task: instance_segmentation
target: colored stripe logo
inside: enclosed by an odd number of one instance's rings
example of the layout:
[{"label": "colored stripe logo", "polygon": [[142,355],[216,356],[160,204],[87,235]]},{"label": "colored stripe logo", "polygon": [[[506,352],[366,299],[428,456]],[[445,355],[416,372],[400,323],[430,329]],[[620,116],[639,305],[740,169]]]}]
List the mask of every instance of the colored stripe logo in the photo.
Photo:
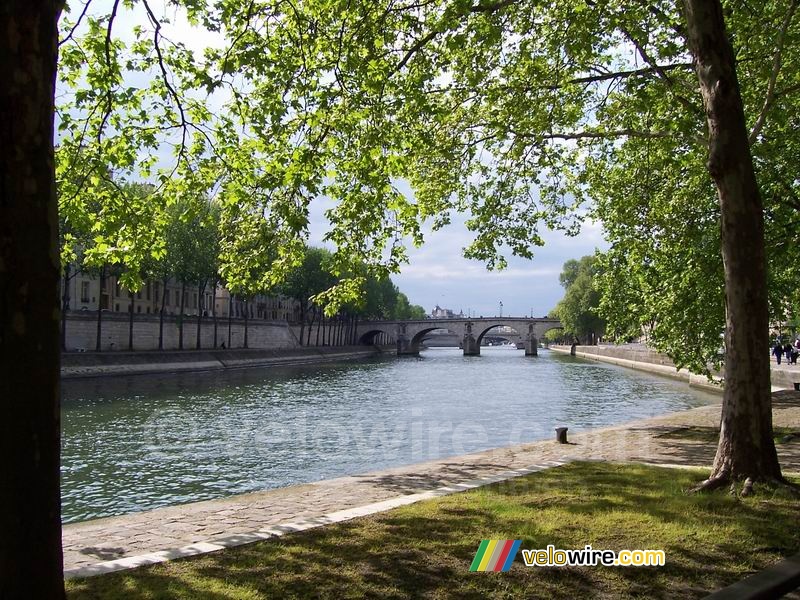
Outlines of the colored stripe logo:
[{"label": "colored stripe logo", "polygon": [[510,568],[521,544],[521,540],[482,540],[477,551],[474,559],[470,567],[470,571],[491,572],[507,572]]}]

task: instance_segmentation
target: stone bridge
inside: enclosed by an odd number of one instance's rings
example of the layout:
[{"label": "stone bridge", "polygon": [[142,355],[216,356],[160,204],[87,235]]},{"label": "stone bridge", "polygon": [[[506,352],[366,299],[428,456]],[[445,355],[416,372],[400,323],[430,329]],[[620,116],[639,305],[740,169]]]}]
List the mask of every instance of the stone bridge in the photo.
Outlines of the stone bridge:
[{"label": "stone bridge", "polygon": [[369,345],[377,343],[395,343],[398,355],[418,355],[423,339],[431,332],[437,329],[445,329],[457,335],[462,341],[461,345],[465,356],[479,356],[482,338],[491,330],[500,326],[506,326],[514,329],[525,343],[525,356],[534,356],[538,354],[538,341],[550,329],[562,328],[560,320],[551,318],[502,317],[483,317],[477,318],[432,319],[396,321],[365,321],[358,323],[357,336],[360,344]]}]

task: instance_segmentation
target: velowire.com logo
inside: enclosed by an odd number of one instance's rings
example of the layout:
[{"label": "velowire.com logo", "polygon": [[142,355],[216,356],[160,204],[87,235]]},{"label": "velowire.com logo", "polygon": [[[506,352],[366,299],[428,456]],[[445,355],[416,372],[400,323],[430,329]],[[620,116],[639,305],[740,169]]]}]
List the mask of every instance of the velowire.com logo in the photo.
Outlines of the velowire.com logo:
[{"label": "velowire.com logo", "polygon": [[[664,566],[666,562],[665,551],[660,549],[632,550],[623,549],[618,551],[593,549],[591,545],[575,550],[567,550],[556,548],[551,544],[545,549],[522,549],[524,566],[531,567],[598,566],[631,566],[635,567]],[[508,572],[521,545],[521,540],[482,540],[469,571],[492,572]]]},{"label": "velowire.com logo", "polygon": [[521,544],[521,540],[482,540],[474,559],[470,567],[470,571],[478,571],[485,572],[490,571],[501,572],[505,572],[509,570],[518,551]]}]

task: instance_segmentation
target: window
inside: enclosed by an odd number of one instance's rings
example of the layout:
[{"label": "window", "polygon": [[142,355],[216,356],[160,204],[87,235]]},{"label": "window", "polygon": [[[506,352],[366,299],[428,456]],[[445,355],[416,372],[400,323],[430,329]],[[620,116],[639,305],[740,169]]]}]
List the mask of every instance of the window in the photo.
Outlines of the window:
[{"label": "window", "polygon": [[121,289],[119,280],[116,280],[115,283],[115,295],[116,297],[120,297],[121,293]]},{"label": "window", "polygon": [[141,313],[141,305],[140,305],[138,306],[137,307],[137,313]]},{"label": "window", "polygon": [[89,293],[90,281],[81,281],[81,302],[88,303],[89,301]]},{"label": "window", "polygon": [[146,298],[147,300],[151,300],[151,284],[149,281],[146,286]]},{"label": "window", "polygon": [[159,281],[154,284],[154,298],[156,302],[160,302],[160,294],[161,290]]},{"label": "window", "polygon": [[192,298],[192,308],[197,308],[198,297],[197,293],[193,293]]}]

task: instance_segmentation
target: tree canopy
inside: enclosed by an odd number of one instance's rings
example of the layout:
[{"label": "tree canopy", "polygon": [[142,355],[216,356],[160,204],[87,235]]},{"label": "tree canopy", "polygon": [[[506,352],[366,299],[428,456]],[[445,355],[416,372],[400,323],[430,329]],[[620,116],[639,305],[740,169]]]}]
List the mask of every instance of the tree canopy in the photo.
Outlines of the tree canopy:
[{"label": "tree canopy", "polygon": [[[654,322],[653,341],[695,369],[716,353],[724,318],[717,207],[713,184],[705,168],[705,117],[688,48],[683,17],[675,3],[567,2],[554,6],[507,1],[398,3],[343,0],[181,2],[173,20],[210,33],[213,42],[202,51],[167,32],[174,25],[145,0],[114,1],[107,12],[75,6],[62,20],[59,180],[81,185],[82,194],[65,194],[64,208],[92,215],[91,202],[107,197],[109,177],[157,180],[159,197],[169,202],[186,193],[209,193],[219,198],[227,217],[221,267],[233,287],[257,277],[264,288],[281,281],[302,258],[310,204],[320,194],[334,199],[327,239],[336,246],[331,268],[341,276],[333,302],[353,301],[365,281],[348,278],[364,264],[381,278],[405,260],[404,242],[421,242],[421,220],[444,226],[452,211],[467,211],[475,238],[465,254],[502,267],[505,251],[531,257],[543,224],[575,233],[590,198],[589,211],[603,222],[612,248],[604,260],[604,305],[614,331],[623,332]],[[727,24],[734,44],[755,162],[766,200],[773,316],[782,317],[798,270],[780,249],[794,242],[799,203],[791,166],[797,143],[795,77],[798,70],[796,3],[775,0],[752,6],[728,2]],[[116,248],[138,248],[134,238],[98,250],[113,256]],[[400,193],[399,181],[409,181],[415,196]]]},{"label": "tree canopy", "polygon": [[596,342],[598,337],[603,335],[605,330],[605,320],[599,315],[600,301],[600,293],[597,288],[596,278],[601,272],[599,261],[595,256],[585,256],[578,260],[573,259],[566,262],[559,278],[562,285],[565,289],[565,295],[556,307],[554,313],[563,325],[564,331],[560,332],[576,336],[590,344]]}]

